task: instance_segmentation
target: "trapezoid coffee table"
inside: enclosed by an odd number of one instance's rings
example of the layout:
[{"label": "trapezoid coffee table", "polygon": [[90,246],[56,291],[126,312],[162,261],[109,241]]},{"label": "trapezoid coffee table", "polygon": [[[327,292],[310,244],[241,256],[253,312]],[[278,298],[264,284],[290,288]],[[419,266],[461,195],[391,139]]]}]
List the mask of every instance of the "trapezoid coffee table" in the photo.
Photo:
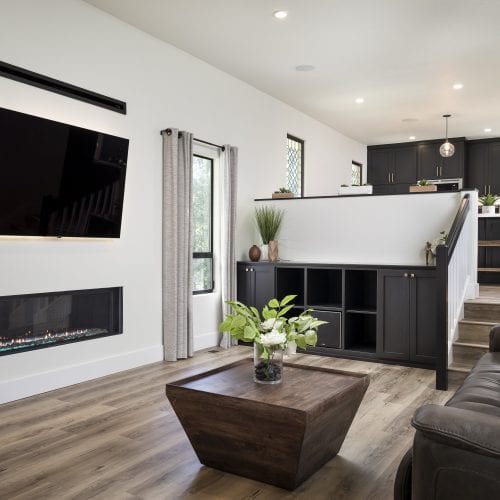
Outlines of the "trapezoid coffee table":
[{"label": "trapezoid coffee table", "polygon": [[253,382],[253,363],[251,359],[245,359],[201,374],[166,384],[166,394],[190,441],[201,463],[208,466],[292,490],[338,453],[357,410],[369,384],[369,376],[330,369],[284,363],[283,383],[275,385],[263,385]]}]

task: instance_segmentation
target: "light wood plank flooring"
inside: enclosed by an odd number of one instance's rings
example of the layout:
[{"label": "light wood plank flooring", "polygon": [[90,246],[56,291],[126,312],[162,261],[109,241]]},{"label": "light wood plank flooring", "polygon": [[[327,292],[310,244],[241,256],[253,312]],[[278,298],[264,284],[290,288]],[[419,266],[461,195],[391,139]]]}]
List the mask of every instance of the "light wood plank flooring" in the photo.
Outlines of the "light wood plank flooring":
[{"label": "light wood plank flooring", "polygon": [[425,403],[444,403],[452,393],[434,391],[434,371],[308,355],[293,356],[293,362],[370,373],[371,383],[339,454],[292,493],[275,487],[208,468],[199,463],[165,396],[164,386],[167,382],[225,364],[250,355],[250,347],[238,347],[228,351],[199,353],[192,359],[175,363],[157,363],[0,406],[0,499],[15,499],[169,499],[188,498],[205,500],[212,499],[391,499],[394,476],[401,457],[411,444],[413,435],[410,420],[416,408]]}]

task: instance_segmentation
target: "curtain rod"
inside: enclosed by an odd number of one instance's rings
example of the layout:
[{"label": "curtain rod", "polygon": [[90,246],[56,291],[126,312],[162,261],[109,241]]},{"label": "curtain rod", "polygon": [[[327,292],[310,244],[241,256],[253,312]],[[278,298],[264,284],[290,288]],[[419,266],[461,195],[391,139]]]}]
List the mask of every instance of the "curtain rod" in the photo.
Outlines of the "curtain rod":
[{"label": "curtain rod", "polygon": [[[193,137],[193,140],[197,142],[212,146],[220,149],[223,151],[225,151],[225,147],[214,143],[203,140]],[[159,133],[161,134],[166,131],[167,135],[171,135],[172,131],[170,128],[168,128],[163,130]],[[182,135],[182,132],[180,132],[179,135]]]}]

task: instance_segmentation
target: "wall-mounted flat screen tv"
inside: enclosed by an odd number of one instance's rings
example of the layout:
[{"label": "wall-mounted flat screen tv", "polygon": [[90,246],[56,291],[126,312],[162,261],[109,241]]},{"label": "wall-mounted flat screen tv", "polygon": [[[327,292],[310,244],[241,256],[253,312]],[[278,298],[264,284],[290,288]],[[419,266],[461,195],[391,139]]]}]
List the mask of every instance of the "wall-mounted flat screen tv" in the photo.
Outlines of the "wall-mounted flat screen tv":
[{"label": "wall-mounted flat screen tv", "polygon": [[0,108],[0,235],[114,238],[120,237],[125,180],[129,140],[123,138],[9,110]]}]

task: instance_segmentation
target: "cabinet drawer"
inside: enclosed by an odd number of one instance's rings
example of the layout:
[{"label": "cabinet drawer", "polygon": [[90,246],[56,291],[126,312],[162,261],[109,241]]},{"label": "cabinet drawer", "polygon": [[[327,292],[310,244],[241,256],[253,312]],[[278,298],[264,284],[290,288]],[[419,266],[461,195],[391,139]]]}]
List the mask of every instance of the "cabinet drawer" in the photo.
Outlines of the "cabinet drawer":
[{"label": "cabinet drawer", "polygon": [[317,317],[320,320],[329,322],[328,323],[319,327],[318,332],[318,338],[317,347],[341,348],[341,329],[342,313],[333,311],[323,311],[315,309],[313,316]]}]

